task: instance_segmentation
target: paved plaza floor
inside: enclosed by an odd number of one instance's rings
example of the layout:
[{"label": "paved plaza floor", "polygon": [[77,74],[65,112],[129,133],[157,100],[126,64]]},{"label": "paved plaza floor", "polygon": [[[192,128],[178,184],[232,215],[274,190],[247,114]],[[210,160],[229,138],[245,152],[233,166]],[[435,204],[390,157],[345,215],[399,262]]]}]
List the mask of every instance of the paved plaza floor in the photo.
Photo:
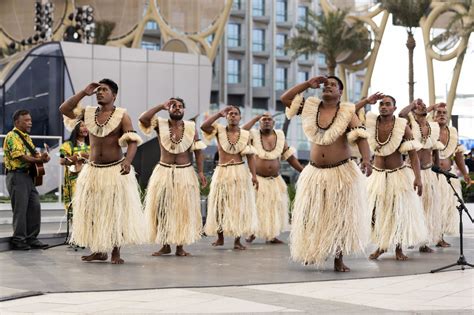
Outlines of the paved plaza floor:
[{"label": "paved plaza floor", "polygon": [[[382,255],[378,261],[371,261],[364,257],[347,257],[346,262],[353,270],[348,273],[336,273],[332,271],[332,258],[320,269],[291,262],[288,245],[270,245],[258,240],[245,251],[231,250],[232,240],[228,238],[224,247],[214,248],[209,245],[214,238],[208,237],[187,248],[194,255],[190,257],[152,257],[151,252],[158,250],[158,245],[132,246],[123,248],[124,265],[113,265],[109,263],[83,263],[79,256],[90,253],[86,250],[75,251],[66,246],[25,252],[9,251],[0,253],[0,314],[75,314],[98,313],[103,314],[204,313],[273,313],[277,312],[382,314],[387,313],[474,313],[474,270],[453,268],[448,271],[432,274],[430,270],[455,262],[459,255],[459,237],[445,238],[454,246],[443,249],[437,249],[431,254],[421,254],[416,249],[406,250],[410,260],[403,262],[396,262],[393,252]],[[472,224],[465,222],[465,255],[468,261],[474,262],[474,228]]]}]

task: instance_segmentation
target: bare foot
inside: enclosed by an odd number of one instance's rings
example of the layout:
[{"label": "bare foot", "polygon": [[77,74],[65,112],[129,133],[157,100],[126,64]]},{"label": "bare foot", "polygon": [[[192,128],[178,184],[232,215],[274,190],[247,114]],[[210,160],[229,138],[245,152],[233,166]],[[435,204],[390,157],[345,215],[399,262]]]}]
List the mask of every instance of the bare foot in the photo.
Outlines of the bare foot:
[{"label": "bare foot", "polygon": [[378,259],[379,256],[386,252],[386,251],[379,248],[376,251],[369,256],[369,259],[374,260]]},{"label": "bare foot", "polygon": [[191,256],[191,254],[187,252],[183,249],[183,246],[178,246],[176,247],[176,251],[175,255],[178,256]]},{"label": "bare foot", "polygon": [[266,242],[266,243],[275,244],[285,244],[284,242],[280,240],[275,237],[275,238],[272,239]]},{"label": "bare foot", "polygon": [[168,254],[172,253],[171,252],[171,246],[169,245],[163,245],[161,249],[157,252],[155,252],[151,255],[154,256],[160,256]]},{"label": "bare foot", "polygon": [[408,255],[407,257],[403,252],[401,247],[397,247],[395,251],[396,256],[396,260],[405,261],[408,259]]},{"label": "bare foot", "polygon": [[334,270],[337,272],[349,272],[350,270],[350,268],[346,266],[343,262],[343,259],[342,254],[340,254],[335,258],[334,263]]},{"label": "bare foot", "polygon": [[120,248],[116,247],[114,247],[114,248],[111,255],[111,263],[114,264],[124,264],[124,260],[120,258]]},{"label": "bare foot", "polygon": [[246,247],[242,245],[240,241],[240,237],[236,237],[234,241],[234,249],[239,250],[245,250],[246,248]]},{"label": "bare foot", "polygon": [[440,247],[444,248],[449,247],[452,245],[448,243],[443,239],[439,241],[436,245],[436,247]]},{"label": "bare foot", "polygon": [[419,249],[420,252],[425,253],[431,253],[435,251],[429,247],[427,246],[429,245],[423,245],[425,246],[421,246]]},{"label": "bare foot", "polygon": [[224,236],[223,232],[218,232],[218,238],[214,243],[213,241],[212,246],[223,246],[224,244]]},{"label": "bare foot", "polygon": [[248,243],[252,243],[256,238],[254,234],[250,235],[247,239],[246,237],[246,242]]},{"label": "bare foot", "polygon": [[104,261],[108,259],[108,257],[107,253],[92,253],[92,254],[87,256],[83,256],[81,257],[82,261],[84,261],[88,262],[96,260],[100,261]]}]

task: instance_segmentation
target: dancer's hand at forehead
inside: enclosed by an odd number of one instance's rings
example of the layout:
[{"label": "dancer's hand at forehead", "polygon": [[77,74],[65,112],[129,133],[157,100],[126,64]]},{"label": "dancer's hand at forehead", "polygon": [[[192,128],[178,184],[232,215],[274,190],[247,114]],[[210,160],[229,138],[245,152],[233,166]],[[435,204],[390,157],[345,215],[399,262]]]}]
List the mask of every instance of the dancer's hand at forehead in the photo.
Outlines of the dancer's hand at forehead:
[{"label": "dancer's hand at forehead", "polygon": [[85,87],[83,91],[86,95],[90,96],[93,95],[96,91],[96,90],[100,85],[99,83],[93,82],[92,82]]},{"label": "dancer's hand at forehead", "polygon": [[223,109],[219,111],[220,116],[222,117],[226,117],[230,110],[231,110],[235,107],[228,105],[230,106],[228,106]]},{"label": "dancer's hand at forehead", "polygon": [[328,82],[326,81],[328,80],[326,76],[317,76],[308,80],[307,83],[308,83],[310,87],[314,89],[319,88],[320,84]]},{"label": "dancer's hand at forehead", "polygon": [[370,104],[374,104],[379,100],[383,99],[385,96],[384,94],[380,92],[377,92],[373,94],[366,98],[367,103]]}]

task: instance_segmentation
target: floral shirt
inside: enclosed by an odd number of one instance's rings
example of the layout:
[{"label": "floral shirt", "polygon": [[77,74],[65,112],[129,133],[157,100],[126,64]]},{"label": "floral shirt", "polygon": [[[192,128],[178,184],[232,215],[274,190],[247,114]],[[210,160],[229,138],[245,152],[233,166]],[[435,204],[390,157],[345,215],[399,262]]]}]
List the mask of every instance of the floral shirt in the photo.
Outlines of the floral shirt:
[{"label": "floral shirt", "polygon": [[4,164],[8,171],[17,170],[21,169],[25,170],[30,167],[30,163],[22,161],[20,157],[24,155],[32,156],[30,152],[20,137],[15,131],[16,130],[20,133],[27,142],[34,148],[35,146],[31,138],[27,133],[23,132],[16,128],[15,128],[7,134],[3,144],[4,156]]}]

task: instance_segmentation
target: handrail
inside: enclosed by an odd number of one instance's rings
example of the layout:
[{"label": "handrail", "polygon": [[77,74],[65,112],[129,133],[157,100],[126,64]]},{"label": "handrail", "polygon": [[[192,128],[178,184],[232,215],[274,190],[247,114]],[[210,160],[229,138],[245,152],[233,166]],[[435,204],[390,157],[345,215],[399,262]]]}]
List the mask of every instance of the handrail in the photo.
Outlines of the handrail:
[{"label": "handrail", "polygon": [[[62,172],[63,168],[62,165],[58,164],[59,169],[58,184],[58,202],[62,204],[62,186],[63,176]],[[61,147],[63,140],[61,136],[56,136],[36,135],[31,135],[29,136],[33,139],[44,139],[57,140],[58,144],[58,149]],[[3,157],[4,155],[3,147],[0,147],[0,157]],[[0,139],[2,139],[6,137],[6,135],[4,134],[0,134]],[[59,152],[55,155],[59,156]]]}]

